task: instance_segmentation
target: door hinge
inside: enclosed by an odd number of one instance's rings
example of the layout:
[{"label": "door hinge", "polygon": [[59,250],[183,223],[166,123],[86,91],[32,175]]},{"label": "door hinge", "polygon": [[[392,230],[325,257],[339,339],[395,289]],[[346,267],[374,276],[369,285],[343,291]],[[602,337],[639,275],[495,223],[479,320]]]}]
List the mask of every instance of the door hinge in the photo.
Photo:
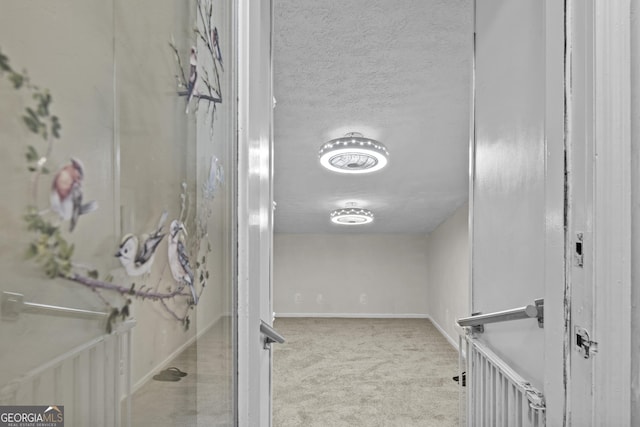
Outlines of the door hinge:
[{"label": "door hinge", "polygon": [[593,355],[597,354],[597,342],[591,340],[589,333],[586,329],[578,326],[575,326],[575,332],[576,346],[579,353],[582,354],[585,359],[589,359]]}]

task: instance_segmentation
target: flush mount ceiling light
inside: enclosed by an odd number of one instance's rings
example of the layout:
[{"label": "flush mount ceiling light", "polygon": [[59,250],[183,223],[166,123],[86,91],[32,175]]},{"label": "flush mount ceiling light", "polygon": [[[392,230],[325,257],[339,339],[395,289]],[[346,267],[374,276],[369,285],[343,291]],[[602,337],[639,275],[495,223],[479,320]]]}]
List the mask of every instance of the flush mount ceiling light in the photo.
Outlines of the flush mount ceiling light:
[{"label": "flush mount ceiling light", "polygon": [[373,214],[370,210],[356,207],[347,207],[345,208],[337,209],[331,212],[330,218],[333,223],[341,225],[360,225],[370,223],[372,222],[374,218]]},{"label": "flush mount ceiling light", "polygon": [[330,170],[342,173],[367,173],[376,171],[382,168],[387,164],[389,154],[384,144],[372,139],[366,138],[361,134],[356,132],[347,133],[344,137],[333,139],[323,144],[319,151],[320,163],[326,168]]}]

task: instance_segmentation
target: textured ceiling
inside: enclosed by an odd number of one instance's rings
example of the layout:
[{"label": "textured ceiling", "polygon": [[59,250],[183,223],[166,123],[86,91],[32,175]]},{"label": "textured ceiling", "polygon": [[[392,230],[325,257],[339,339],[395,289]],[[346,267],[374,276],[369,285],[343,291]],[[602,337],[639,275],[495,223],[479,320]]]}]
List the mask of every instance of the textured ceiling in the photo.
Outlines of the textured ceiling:
[{"label": "textured ceiling", "polygon": [[[472,40],[472,0],[274,0],[274,88],[276,101],[274,138],[275,152],[274,192],[277,205],[275,213],[275,231],[285,233],[429,233],[468,198],[468,154]],[[359,132],[384,143],[390,152],[389,163],[383,170],[369,174],[347,175],[324,170],[318,162],[318,148],[328,140],[342,136],[348,132]],[[374,211],[375,221],[371,224],[356,226],[334,225],[329,220],[330,211],[344,206],[348,201]]]}]

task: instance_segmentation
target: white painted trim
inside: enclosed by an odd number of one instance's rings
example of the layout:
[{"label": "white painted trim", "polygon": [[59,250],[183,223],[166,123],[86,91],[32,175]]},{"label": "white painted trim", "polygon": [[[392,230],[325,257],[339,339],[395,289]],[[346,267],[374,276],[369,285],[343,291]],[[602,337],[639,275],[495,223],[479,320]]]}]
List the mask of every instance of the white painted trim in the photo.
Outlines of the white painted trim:
[{"label": "white painted trim", "polygon": [[[474,287],[473,280],[474,274],[473,267],[474,253],[473,249],[475,240],[474,235],[475,194],[476,156],[476,141],[477,137],[476,126],[476,72],[477,50],[477,0],[473,0],[473,23],[472,34],[473,40],[472,51],[471,82],[470,128],[469,141],[469,164],[468,229],[468,243],[469,247],[468,254],[468,309],[470,313],[474,313]],[[460,420],[472,420],[472,415],[471,408],[473,407],[475,397],[470,386],[465,397],[459,399],[459,416]],[[459,346],[464,342],[467,350],[469,347],[465,336],[463,340],[459,339]],[[459,357],[459,371],[463,368]],[[471,371],[467,362],[467,371]]]},{"label": "white painted trim", "polygon": [[249,254],[248,218],[249,212],[248,202],[249,158],[248,148],[249,144],[249,122],[250,38],[251,27],[250,11],[251,7],[250,0],[241,0],[235,3],[236,12],[237,68],[237,162],[237,245],[237,355],[236,410],[237,422],[239,426],[249,425],[250,412],[255,411],[251,401],[251,387],[252,369],[250,355],[252,351],[251,344],[252,335],[250,317]]},{"label": "white painted trim", "polygon": [[328,313],[274,313],[276,318],[419,318],[430,319],[429,315],[416,313],[404,313],[400,314],[384,313]]},{"label": "white painted trim", "polygon": [[473,281],[473,262],[474,230],[474,200],[475,194],[474,190],[475,184],[476,163],[475,159],[476,143],[476,28],[477,0],[473,0],[473,19],[472,38],[473,36],[471,71],[470,105],[469,142],[469,157],[468,162],[469,166],[468,177],[468,243],[469,247],[468,254],[468,308],[472,314],[474,311],[474,302],[473,294],[474,290]]},{"label": "white painted trim", "polygon": [[[631,153],[631,181],[632,231],[631,256],[637,259],[640,252],[640,137],[640,50],[640,1],[631,2],[631,59],[632,63],[631,70]],[[631,313],[631,355],[632,359],[630,372],[632,393],[631,410],[631,425],[640,425],[640,337],[638,333],[640,329],[640,310],[634,309]],[[632,307],[640,307],[640,263],[633,261],[631,266],[632,288]]]},{"label": "white painted trim", "polygon": [[155,375],[187,348],[199,339],[203,334],[207,332],[225,316],[220,315],[206,327],[198,331],[199,332],[177,348],[145,375],[134,384],[131,389],[131,395],[135,394],[143,386]]},{"label": "white painted trim", "polygon": [[545,280],[544,296],[545,300],[544,314],[546,326],[544,330],[545,356],[544,367],[544,393],[546,401],[546,423],[550,426],[564,426],[567,419],[567,396],[566,379],[569,374],[568,365],[565,361],[570,338],[568,313],[565,309],[565,295],[568,291],[565,269],[565,238],[564,224],[565,210],[565,116],[568,122],[571,118],[565,111],[565,79],[571,78],[564,73],[570,72],[565,66],[565,51],[570,52],[571,44],[566,42],[565,3],[554,0],[545,0],[544,8],[545,60],[545,157]]},{"label": "white painted trim", "polygon": [[239,426],[266,427],[271,426],[270,407],[270,352],[265,351],[259,327],[261,320],[271,317],[271,307],[269,283],[272,222],[271,165],[272,98],[271,77],[271,1],[240,0],[234,3],[237,9],[238,134],[237,150],[238,155],[237,230],[238,236],[237,249],[238,253],[237,314],[237,409]]},{"label": "white painted trim", "polygon": [[630,0],[595,0],[593,13],[594,37],[594,104],[595,164],[594,218],[594,299],[595,303],[594,324],[594,338],[599,344],[599,352],[594,358],[594,393],[593,397],[594,425],[630,425],[631,388],[629,371],[631,362],[631,286],[631,263],[630,150]]}]

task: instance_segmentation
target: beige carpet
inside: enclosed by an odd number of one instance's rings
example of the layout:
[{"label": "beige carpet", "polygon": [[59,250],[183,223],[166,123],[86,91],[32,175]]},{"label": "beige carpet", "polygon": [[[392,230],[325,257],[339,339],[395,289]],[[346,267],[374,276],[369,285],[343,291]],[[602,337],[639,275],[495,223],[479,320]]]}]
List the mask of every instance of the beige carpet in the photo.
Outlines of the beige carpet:
[{"label": "beige carpet", "polygon": [[459,396],[457,384],[451,378],[457,374],[458,360],[457,353],[432,324],[427,319],[384,319],[278,318],[274,326],[288,341],[283,345],[274,345],[273,427],[342,427],[373,426],[396,427],[452,427],[458,425],[458,412]]}]

